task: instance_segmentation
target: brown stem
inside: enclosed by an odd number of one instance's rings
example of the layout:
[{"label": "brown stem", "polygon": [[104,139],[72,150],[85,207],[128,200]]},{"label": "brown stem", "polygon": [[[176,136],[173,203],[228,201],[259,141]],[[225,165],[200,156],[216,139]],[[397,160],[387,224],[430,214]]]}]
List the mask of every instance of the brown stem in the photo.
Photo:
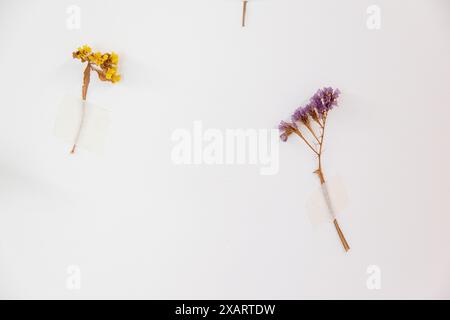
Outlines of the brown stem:
[{"label": "brown stem", "polygon": [[75,141],[70,153],[72,154],[75,153],[76,146],[78,142],[81,131],[83,125],[85,114],[85,103],[87,95],[89,85],[90,81],[90,73],[92,68],[90,62],[88,62],[87,66],[84,72],[83,82],[82,91],[82,97],[83,103],[82,110],[82,114],[80,122],[80,125],[76,136]]},{"label": "brown stem", "polygon": [[76,145],[77,144],[74,144],[70,152],[72,154],[74,154],[75,153]]},{"label": "brown stem", "polygon": [[308,146],[315,154],[319,155],[318,153],[306,139],[298,129],[295,129],[294,131]]},{"label": "brown stem", "polygon": [[[322,150],[324,138],[326,121],[327,114],[323,114],[323,123],[320,141],[319,145],[318,160],[318,168],[315,172],[318,176],[320,180],[321,185],[325,183],[325,180],[322,168],[321,158],[322,154]],[[350,250],[350,248],[336,218],[334,218],[333,222],[339,237],[344,249],[346,252]]]},{"label": "brown stem", "polygon": [[320,121],[319,119],[313,118],[313,119],[323,130],[324,126]]},{"label": "brown stem", "polygon": [[308,122],[306,122],[305,125],[307,128],[311,133],[318,143],[320,143],[320,141],[314,131],[311,127],[310,123]]},{"label": "brown stem", "polygon": [[334,222],[335,227],[340,239],[344,249],[347,253],[350,249],[350,248],[340,227],[338,223],[337,219],[334,219],[333,224]]},{"label": "brown stem", "polygon": [[90,62],[89,62],[84,72],[83,82],[82,93],[82,99],[85,100],[86,100],[87,93],[90,81],[90,73],[92,68]]},{"label": "brown stem", "polygon": [[243,3],[243,7],[242,22],[242,27],[245,27],[246,21],[247,4],[249,2],[246,0],[244,0]]},{"label": "brown stem", "polygon": [[321,136],[319,144],[318,161],[318,166],[317,173],[319,176],[321,184],[325,183],[325,181],[322,170],[321,156],[322,154],[323,145],[325,130],[326,118],[326,114],[324,114],[323,117],[323,125],[321,125],[322,129],[321,132]]}]

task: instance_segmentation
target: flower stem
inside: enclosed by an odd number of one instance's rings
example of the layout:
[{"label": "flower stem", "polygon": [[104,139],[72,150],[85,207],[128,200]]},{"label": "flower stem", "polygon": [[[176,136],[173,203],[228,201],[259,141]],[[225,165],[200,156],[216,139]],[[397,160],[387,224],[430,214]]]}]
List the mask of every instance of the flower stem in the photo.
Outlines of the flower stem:
[{"label": "flower stem", "polygon": [[78,129],[75,140],[74,144],[70,152],[72,154],[74,154],[80,135],[83,125],[85,116],[86,102],[87,93],[90,81],[90,76],[91,68],[92,68],[90,63],[89,61],[84,73],[82,91],[82,97],[83,103],[82,108],[82,112],[79,129]]},{"label": "flower stem", "polygon": [[335,218],[333,222],[340,239],[344,249],[347,253],[350,249],[350,248],[342,231],[340,228],[340,227],[336,218]]},{"label": "flower stem", "polygon": [[309,122],[305,123],[306,128],[309,130],[318,143],[320,143],[320,140],[319,139],[312,128]]},{"label": "flower stem", "polygon": [[314,121],[323,129],[324,129],[324,125],[321,123],[319,119],[313,118]]},{"label": "flower stem", "polygon": [[294,131],[308,146],[315,154],[319,155],[319,154],[307,140],[298,129],[295,129]]},{"label": "flower stem", "polygon": [[[318,176],[320,180],[322,186],[325,182],[325,178],[323,173],[321,160],[323,143],[324,139],[326,121],[327,117],[326,119],[327,114],[323,114],[323,123],[320,140],[319,144],[318,161],[318,168],[315,172]],[[334,216],[333,218],[333,222],[341,242],[343,247],[346,252],[350,250],[350,248],[336,218]]]}]

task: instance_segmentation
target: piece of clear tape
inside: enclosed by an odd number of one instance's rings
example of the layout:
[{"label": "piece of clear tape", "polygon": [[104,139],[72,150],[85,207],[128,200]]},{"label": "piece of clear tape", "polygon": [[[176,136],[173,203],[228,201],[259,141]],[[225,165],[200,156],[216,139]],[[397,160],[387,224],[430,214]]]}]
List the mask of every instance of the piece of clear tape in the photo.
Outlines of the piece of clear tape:
[{"label": "piece of clear tape", "polygon": [[76,142],[77,148],[85,149],[92,152],[99,153],[103,152],[108,132],[110,121],[110,114],[109,110],[91,103],[82,99],[71,96],[65,96],[60,105],[56,117],[54,131],[55,136],[65,141],[72,146]]},{"label": "piece of clear tape", "polygon": [[307,215],[313,225],[317,226],[324,223],[333,221],[337,215],[343,212],[348,205],[349,199],[343,182],[340,177],[333,177],[323,184],[309,196],[306,202]]}]

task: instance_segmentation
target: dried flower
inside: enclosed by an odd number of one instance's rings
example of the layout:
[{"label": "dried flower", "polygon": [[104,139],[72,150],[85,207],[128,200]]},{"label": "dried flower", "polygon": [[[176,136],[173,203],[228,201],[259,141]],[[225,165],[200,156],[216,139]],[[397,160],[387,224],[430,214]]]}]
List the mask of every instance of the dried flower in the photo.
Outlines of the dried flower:
[{"label": "dried flower", "polygon": [[93,71],[97,72],[98,76],[101,81],[109,81],[113,83],[119,82],[121,78],[117,71],[117,67],[119,60],[118,55],[114,52],[109,53],[105,53],[97,52],[93,53],[91,48],[85,44],[84,46],[79,48],[72,54],[74,59],[79,59],[83,62],[87,61],[89,65]]},{"label": "dried flower", "polygon": [[[281,140],[285,142],[292,133],[296,133],[307,145],[317,157],[318,161],[318,167],[314,172],[319,177],[321,185],[325,183],[325,179],[322,168],[322,155],[324,139],[324,135],[328,113],[335,106],[337,106],[337,100],[340,94],[339,88],[334,90],[330,86],[317,91],[311,98],[309,103],[304,107],[300,107],[295,110],[291,117],[292,123],[281,121],[279,127]],[[345,251],[348,251],[350,248],[342,232],[335,217],[333,222],[337,231]],[[305,129],[309,132],[310,139],[313,139],[313,143],[309,141],[308,136],[300,130],[299,124],[303,125]],[[326,199],[328,195],[324,195]],[[321,189],[326,191],[326,188]]]},{"label": "dried flower", "polygon": [[337,100],[340,94],[340,90],[338,89],[333,90],[333,88],[329,87],[323,89],[320,93],[323,103],[328,112],[330,110],[335,106],[337,106]]},{"label": "dried flower", "polygon": [[[335,106],[337,106],[337,100],[340,94],[339,88],[334,90],[330,87],[326,88],[320,89],[310,98],[310,102],[304,107],[298,107],[294,112],[291,117],[292,123],[286,123],[282,121],[283,126],[280,123],[280,131],[282,131],[282,140],[285,142],[290,134],[296,130],[291,130],[290,132],[286,132],[285,126],[289,124],[297,129],[297,122],[304,125],[311,129],[310,122],[312,120],[319,124],[324,115],[329,111]],[[314,134],[313,132],[310,133]]]},{"label": "dried flower", "polygon": [[[82,91],[82,98],[85,102],[90,81],[90,75],[91,71],[95,71],[101,81],[108,81],[114,83],[116,83],[121,80],[121,76],[117,73],[119,58],[115,52],[107,53],[102,53],[98,51],[94,53],[90,47],[86,45],[84,45],[72,53],[73,58],[81,60],[81,62],[88,62],[84,73]],[[71,153],[75,152],[76,145],[78,141],[82,127],[85,112],[84,111],[85,105],[83,102],[83,110],[80,125]]]},{"label": "dried flower", "polygon": [[278,127],[278,130],[279,128],[281,134],[280,135],[281,140],[285,142],[291,134],[297,130],[297,125],[294,123],[296,122],[290,123],[283,121],[281,121]]},{"label": "dried flower", "polygon": [[291,117],[292,122],[294,123],[299,121],[306,124],[307,123],[309,122],[309,110],[306,108],[300,107],[298,108],[297,108]]},{"label": "dried flower", "polygon": [[316,93],[310,100],[311,107],[316,110],[320,118],[325,113],[332,109],[333,107],[337,105],[337,99],[340,94],[339,88],[334,90],[330,87],[326,87],[328,88],[319,89]]},{"label": "dried flower", "polygon": [[91,53],[92,51],[90,47],[86,45],[85,45],[82,47],[78,48],[76,52],[73,52],[73,58],[79,59],[83,62],[87,61],[88,57]]}]

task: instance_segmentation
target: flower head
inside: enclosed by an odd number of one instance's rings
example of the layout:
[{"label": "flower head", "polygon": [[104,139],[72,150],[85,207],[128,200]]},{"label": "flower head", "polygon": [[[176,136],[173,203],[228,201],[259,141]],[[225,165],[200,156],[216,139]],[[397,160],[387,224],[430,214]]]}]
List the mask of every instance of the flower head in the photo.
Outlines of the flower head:
[{"label": "flower head", "polygon": [[278,128],[280,132],[280,137],[282,141],[286,142],[288,138],[291,134],[297,130],[297,126],[295,123],[291,123],[283,121],[281,121],[278,127]]},{"label": "flower head", "polygon": [[112,52],[111,55],[111,63],[117,65],[119,60],[119,59],[118,55],[114,52]]},{"label": "flower head", "polygon": [[309,121],[308,114],[309,116],[309,111],[306,106],[305,108],[301,107],[300,107],[296,109],[291,117],[292,122],[294,123],[298,121],[303,122],[301,123],[307,124]]},{"label": "flower head", "polygon": [[318,121],[319,118],[316,109],[315,109],[313,104],[310,103],[305,106],[305,109],[309,117],[310,116],[314,121]]},{"label": "flower head", "polygon": [[94,53],[90,47],[85,45],[77,49],[78,50],[72,53],[74,59],[79,59],[83,62],[88,62],[93,70],[97,72],[100,80],[105,81],[109,81],[113,83],[119,82],[121,78],[117,71],[118,64],[119,60],[119,56],[115,52],[107,53],[96,52]]},{"label": "flower head", "polygon": [[325,87],[327,88],[319,89],[316,93],[310,100],[312,108],[316,110],[319,115],[320,116],[332,109],[335,106],[337,106],[337,100],[340,94],[340,89],[334,89],[330,87]]},{"label": "flower head", "polygon": [[310,104],[312,109],[313,109],[320,115],[327,111],[322,101],[321,94],[321,90],[319,89],[310,99]]},{"label": "flower head", "polygon": [[281,133],[280,137],[283,141],[287,141],[289,135],[298,130],[297,123],[305,124],[311,132],[310,119],[311,119],[320,124],[320,119],[330,110],[335,106],[337,106],[337,100],[340,94],[339,89],[334,89],[330,87],[325,87],[327,88],[320,89],[310,98],[310,102],[306,106],[297,108],[291,116],[291,122],[280,121],[279,129]]},{"label": "flower head", "polygon": [[78,59],[79,59],[83,62],[84,62],[88,60],[88,56],[90,55],[92,50],[91,49],[89,46],[85,45],[83,46],[78,48],[77,51],[73,52],[73,58]]},{"label": "flower head", "polygon": [[333,90],[333,88],[329,87],[322,89],[321,95],[323,103],[327,110],[331,110],[334,106],[337,106],[337,98],[338,98],[340,94],[340,90],[338,89]]}]

